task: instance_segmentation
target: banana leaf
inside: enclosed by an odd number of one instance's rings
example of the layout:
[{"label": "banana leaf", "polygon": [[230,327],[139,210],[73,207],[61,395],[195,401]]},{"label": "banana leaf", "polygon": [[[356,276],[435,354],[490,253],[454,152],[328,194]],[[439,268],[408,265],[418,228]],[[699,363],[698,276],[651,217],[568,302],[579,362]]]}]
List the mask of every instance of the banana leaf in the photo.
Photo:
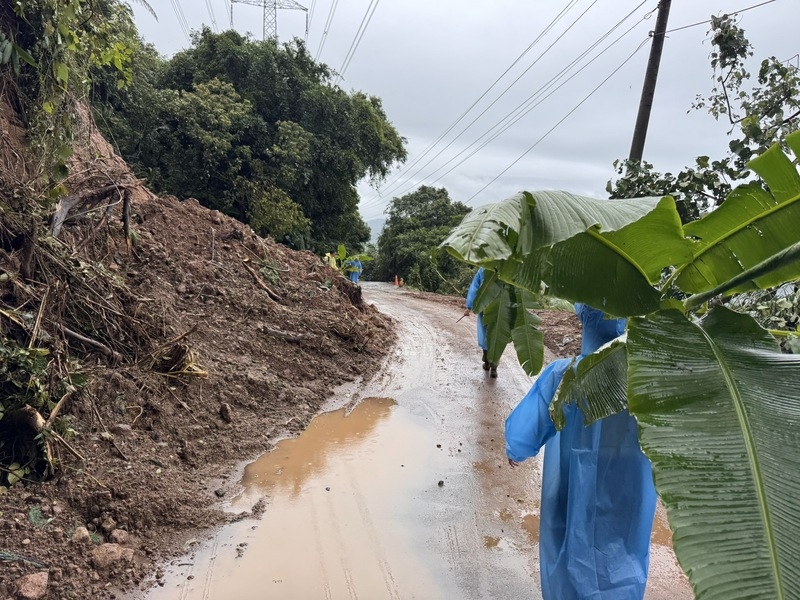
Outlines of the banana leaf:
[{"label": "banana leaf", "polygon": [[701,322],[693,322],[676,310],[630,320],[628,342],[628,409],[639,421],[641,446],[653,464],[656,487],[668,513],[676,556],[692,582],[697,599],[744,600],[786,600],[800,597],[800,519],[796,518],[800,488],[800,400],[796,391],[800,374],[800,357],[780,353],[776,341],[748,316],[717,306]]},{"label": "banana leaf", "polygon": [[[677,270],[674,282],[677,287],[686,292],[694,294],[714,289],[744,271],[800,241],[800,176],[790,160],[777,144],[748,164],[769,186],[769,193],[758,183],[751,183],[736,188],[721,206],[701,219],[685,226],[684,231],[696,241],[692,260]],[[731,292],[736,293],[771,287],[800,277],[800,260],[741,286]],[[786,138],[794,151],[800,155],[800,131]]]},{"label": "banana leaf", "polygon": [[530,311],[529,307],[537,304],[536,298],[529,291],[517,289],[516,294],[517,309],[515,327],[511,332],[511,336],[519,363],[528,376],[535,376],[541,370],[544,358],[543,333],[537,328],[541,323],[541,319]]},{"label": "banana leaf", "polygon": [[534,193],[522,192],[502,202],[481,207],[470,212],[439,246],[459,260],[496,268],[498,262],[513,259],[518,260],[535,248],[548,247],[565,240],[596,226],[603,232],[618,230],[656,209],[662,198],[644,198],[620,200],[601,200],[579,196],[564,191],[539,191]]},{"label": "banana leaf", "polygon": [[583,358],[574,369],[567,370],[562,380],[556,397],[551,404],[550,414],[557,429],[562,429],[566,425],[564,408],[568,404],[577,404],[584,417],[584,424],[589,425],[598,420],[617,413],[627,408],[627,358],[625,341],[619,339]]},{"label": "banana leaf", "polygon": [[487,354],[490,362],[497,363],[502,355],[506,347],[512,340],[512,331],[516,325],[518,307],[516,301],[514,289],[510,286],[504,286],[497,299],[483,311],[483,321],[487,328],[487,341],[488,347]]}]

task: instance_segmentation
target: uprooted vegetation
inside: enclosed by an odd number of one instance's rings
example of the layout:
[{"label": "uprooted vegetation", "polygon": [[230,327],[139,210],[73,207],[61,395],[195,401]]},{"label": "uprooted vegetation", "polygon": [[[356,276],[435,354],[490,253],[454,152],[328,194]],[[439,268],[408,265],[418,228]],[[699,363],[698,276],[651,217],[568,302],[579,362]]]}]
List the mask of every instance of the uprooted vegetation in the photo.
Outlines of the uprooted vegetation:
[{"label": "uprooted vegetation", "polygon": [[248,226],[200,206],[196,201],[154,196],[136,179],[95,130],[84,112],[62,198],[53,207],[40,195],[24,140],[25,130],[7,103],[0,112],[3,143],[0,154],[0,484],[7,490],[1,497],[0,597],[10,597],[31,574],[47,579],[47,598],[106,597],[141,582],[181,533],[236,517],[219,513],[214,503],[229,490],[228,477],[235,463],[269,449],[276,437],[302,429],[336,385],[374,372],[392,341],[388,320],[362,301],[360,290],[310,252],[296,252],[254,234]]}]

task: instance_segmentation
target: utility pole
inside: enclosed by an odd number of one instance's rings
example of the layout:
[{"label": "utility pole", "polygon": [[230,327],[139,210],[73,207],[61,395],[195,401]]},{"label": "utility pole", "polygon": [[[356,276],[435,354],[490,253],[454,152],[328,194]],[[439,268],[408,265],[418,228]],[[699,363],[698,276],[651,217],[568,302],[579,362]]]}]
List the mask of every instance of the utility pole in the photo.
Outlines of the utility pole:
[{"label": "utility pole", "polygon": [[644,81],[630,153],[629,160],[637,162],[641,161],[650,117],[664,41],[670,7],[671,0],[660,0],[656,25],[654,30],[651,34],[653,38]]},{"label": "utility pole", "polygon": [[263,8],[263,28],[262,39],[266,40],[272,38],[277,39],[277,9],[294,9],[306,11],[306,38],[308,34],[308,9],[294,0],[230,0],[231,4],[231,23],[233,26],[233,4],[238,3],[261,7]]}]

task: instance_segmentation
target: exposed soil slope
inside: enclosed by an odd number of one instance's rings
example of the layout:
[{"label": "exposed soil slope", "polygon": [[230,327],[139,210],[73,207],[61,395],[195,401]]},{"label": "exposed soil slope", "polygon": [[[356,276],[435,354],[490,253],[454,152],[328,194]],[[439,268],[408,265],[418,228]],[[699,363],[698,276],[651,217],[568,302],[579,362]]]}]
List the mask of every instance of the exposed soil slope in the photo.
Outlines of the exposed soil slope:
[{"label": "exposed soil slope", "polygon": [[[338,384],[374,374],[395,341],[391,321],[362,301],[360,289],[309,252],[296,252],[254,234],[247,226],[189,200],[153,196],[141,186],[93,129],[86,133],[91,150],[78,157],[72,173],[83,173],[68,182],[72,194],[121,185],[82,214],[80,203],[73,207],[60,235],[62,272],[42,252],[36,264],[42,277],[38,281],[11,278],[0,284],[0,305],[11,309],[24,291],[30,301],[56,298],[56,310],[43,310],[38,343],[51,344],[55,356],[79,358],[91,382],[66,400],[60,413],[71,417],[76,436],[55,446],[60,468],[50,482],[17,484],[0,497],[0,600],[20,598],[76,599],[116,597],[153,574],[158,560],[175,554],[194,532],[237,518],[215,506],[237,483],[232,471],[239,462],[268,450],[277,439],[301,431]],[[25,182],[20,143],[23,131],[6,117],[2,124],[7,148],[0,158],[0,193],[5,195]],[[568,314],[550,312],[544,327],[550,349],[560,355],[573,353],[578,325]],[[21,269],[24,251],[10,243],[0,248],[0,274]],[[86,340],[60,334],[61,318],[71,327],[81,326]],[[114,203],[123,199],[129,211],[124,224]],[[80,286],[64,278],[82,271]],[[0,316],[0,334],[14,328]],[[436,297],[435,301],[460,302],[464,300]]]}]

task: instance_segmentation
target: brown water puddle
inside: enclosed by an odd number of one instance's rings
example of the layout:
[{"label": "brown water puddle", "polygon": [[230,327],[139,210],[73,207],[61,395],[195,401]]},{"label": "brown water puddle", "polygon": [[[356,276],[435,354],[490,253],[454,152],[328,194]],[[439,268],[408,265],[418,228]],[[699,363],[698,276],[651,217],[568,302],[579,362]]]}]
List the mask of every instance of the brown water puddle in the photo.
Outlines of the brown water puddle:
[{"label": "brown water puddle", "polygon": [[414,418],[400,410],[392,399],[373,398],[362,401],[349,415],[341,410],[316,417],[300,437],[283,441],[270,453],[246,467],[243,481],[244,491],[231,503],[234,510],[248,510],[260,497],[267,497],[267,509],[259,521],[245,521],[226,528],[192,557],[167,575],[164,587],[152,591],[147,597],[152,600],[224,600],[376,598],[447,597],[429,573],[424,554],[412,549],[412,536],[421,525],[416,524],[407,498],[420,486],[419,480],[430,480],[426,456],[434,445],[430,432]]}]

